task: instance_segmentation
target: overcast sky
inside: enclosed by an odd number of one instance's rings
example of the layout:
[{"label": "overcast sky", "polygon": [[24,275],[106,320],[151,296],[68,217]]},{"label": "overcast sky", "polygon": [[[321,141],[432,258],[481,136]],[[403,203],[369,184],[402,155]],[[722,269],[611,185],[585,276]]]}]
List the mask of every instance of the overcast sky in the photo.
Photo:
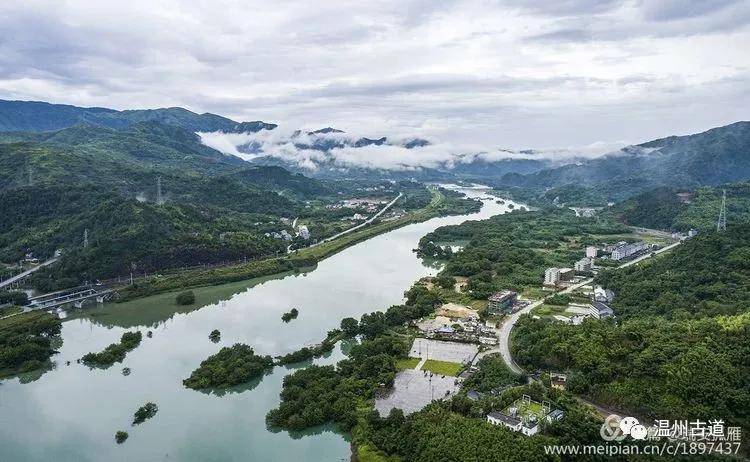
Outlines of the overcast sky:
[{"label": "overcast sky", "polygon": [[262,120],[296,128],[334,127],[372,135],[420,135],[449,141],[519,149],[606,146],[644,141],[669,134],[684,134],[750,118],[750,2],[745,0],[643,1],[587,0],[419,1],[252,1],[180,0],[75,1],[2,0],[0,10],[0,98],[102,106],[119,109],[182,106],[197,112],[213,112],[240,120]]}]

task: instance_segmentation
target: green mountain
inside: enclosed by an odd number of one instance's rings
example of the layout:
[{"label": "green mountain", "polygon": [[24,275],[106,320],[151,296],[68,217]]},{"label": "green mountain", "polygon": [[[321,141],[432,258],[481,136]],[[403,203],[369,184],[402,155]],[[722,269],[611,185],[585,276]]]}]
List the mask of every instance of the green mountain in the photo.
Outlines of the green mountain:
[{"label": "green mountain", "polygon": [[692,228],[707,230],[715,228],[721,204],[723,191],[726,191],[726,206],[729,223],[750,223],[750,181],[716,186],[704,186],[694,190],[668,187],[662,187],[646,191],[613,206],[607,213],[614,215],[618,220],[631,225],[649,228],[684,231]]},{"label": "green mountain", "polygon": [[210,113],[198,114],[180,107],[153,109],[120,111],[98,107],[88,108],[34,101],[14,101],[0,100],[0,131],[54,131],[84,123],[113,128],[124,128],[142,122],[160,122],[193,131],[257,132],[263,129],[272,130],[277,126],[259,121],[239,123],[230,119]]},{"label": "green mountain", "polygon": [[[739,122],[688,136],[673,136],[629,147],[615,153],[591,160],[540,171],[529,175],[511,174],[503,176],[499,182],[501,186],[538,189],[549,189],[574,186],[574,196],[561,195],[560,200],[569,202],[569,197],[581,196],[581,189],[591,189],[591,198],[599,202],[616,201],[630,196],[639,191],[662,186],[686,188],[740,181],[750,179],[750,122]],[[546,195],[548,199],[552,195],[548,190]]]},{"label": "green mountain", "polygon": [[[297,217],[306,207],[304,200],[319,199],[334,195],[337,189],[334,185],[295,174],[277,167],[254,167],[233,156],[227,156],[202,144],[196,134],[183,128],[155,121],[140,122],[118,129],[86,123],[51,132],[17,132],[0,134],[0,216],[0,262],[17,262],[30,252],[42,259],[62,248],[64,257],[55,265],[38,273],[36,285],[44,289],[53,289],[94,279],[127,274],[134,269],[139,273],[199,264],[265,257],[284,252],[287,244],[264,234],[291,228],[280,219]],[[156,204],[158,183],[161,187],[162,203]],[[82,247],[85,229],[89,237],[89,247]]]}]

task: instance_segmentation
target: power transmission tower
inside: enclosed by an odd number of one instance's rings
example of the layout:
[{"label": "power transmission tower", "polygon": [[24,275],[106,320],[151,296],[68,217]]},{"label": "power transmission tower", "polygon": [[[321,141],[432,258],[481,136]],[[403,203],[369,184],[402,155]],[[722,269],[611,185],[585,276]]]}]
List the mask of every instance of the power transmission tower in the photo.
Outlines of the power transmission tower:
[{"label": "power transmission tower", "polygon": [[727,219],[726,210],[726,190],[723,190],[722,200],[721,204],[720,211],[717,223],[717,232],[726,231],[726,223]]},{"label": "power transmission tower", "polygon": [[157,177],[157,189],[156,204],[158,205],[162,205],[163,203],[162,193],[161,182],[161,176]]},{"label": "power transmission tower", "polygon": [[88,230],[87,227],[84,231],[84,234],[83,247],[86,248],[88,247]]}]

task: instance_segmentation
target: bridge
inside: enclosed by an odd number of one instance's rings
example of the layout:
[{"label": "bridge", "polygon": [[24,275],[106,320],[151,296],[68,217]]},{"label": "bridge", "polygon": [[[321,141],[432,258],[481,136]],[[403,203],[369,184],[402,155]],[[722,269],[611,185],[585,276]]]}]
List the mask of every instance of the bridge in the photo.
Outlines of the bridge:
[{"label": "bridge", "polygon": [[51,310],[71,303],[75,308],[81,308],[84,302],[90,300],[95,299],[97,303],[102,303],[110,297],[114,290],[105,286],[84,286],[76,288],[55,292],[29,298],[30,303],[27,308],[31,310]]}]

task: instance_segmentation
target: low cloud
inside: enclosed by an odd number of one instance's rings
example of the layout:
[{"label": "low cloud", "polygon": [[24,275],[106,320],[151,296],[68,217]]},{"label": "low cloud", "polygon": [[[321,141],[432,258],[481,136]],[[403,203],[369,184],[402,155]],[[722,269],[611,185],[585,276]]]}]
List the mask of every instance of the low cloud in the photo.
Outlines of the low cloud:
[{"label": "low cloud", "polygon": [[[260,157],[272,157],[297,167],[315,171],[323,166],[331,168],[359,168],[375,170],[404,171],[414,171],[422,169],[452,169],[461,164],[480,162],[490,163],[511,160],[537,160],[560,164],[611,154],[624,145],[624,142],[615,143],[599,142],[580,147],[554,148],[521,151],[493,148],[476,144],[444,142],[430,138],[427,145],[407,148],[407,143],[417,137],[399,135],[388,137],[386,144],[378,145],[355,146],[356,141],[366,136],[346,133],[329,133],[313,134],[306,132],[293,133],[266,130],[256,133],[227,133],[221,132],[199,133],[203,143],[228,155],[233,155],[251,162]],[[315,149],[310,147],[326,144],[334,145],[329,149]]]}]

